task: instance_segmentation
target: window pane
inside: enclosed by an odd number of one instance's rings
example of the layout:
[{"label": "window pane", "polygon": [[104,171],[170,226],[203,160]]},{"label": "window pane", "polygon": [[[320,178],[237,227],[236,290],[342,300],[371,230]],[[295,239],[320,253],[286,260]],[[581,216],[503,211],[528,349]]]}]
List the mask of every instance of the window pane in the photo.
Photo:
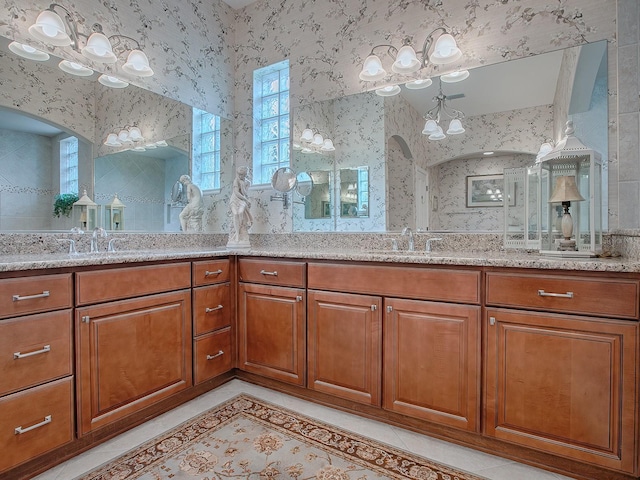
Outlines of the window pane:
[{"label": "window pane", "polygon": [[263,76],[262,83],[262,96],[265,96],[271,94],[277,93],[279,90],[279,74],[277,71]]},{"label": "window pane", "polygon": [[271,96],[263,99],[262,106],[262,118],[269,118],[278,116],[279,112],[278,97],[276,96]]},{"label": "window pane", "polygon": [[288,91],[289,89],[289,70],[290,69],[287,68],[280,70],[280,91]]},{"label": "window pane", "polygon": [[284,114],[289,112],[289,96],[288,92],[284,93],[280,93],[280,111],[283,115]]},{"label": "window pane", "polygon": [[262,133],[261,135],[262,141],[266,141],[273,140],[278,138],[278,120],[276,117],[275,119],[265,120],[262,123]]},{"label": "window pane", "polygon": [[271,164],[278,164],[278,142],[272,142],[267,144],[263,144],[262,149],[262,165]]},{"label": "window pane", "polygon": [[280,127],[279,125],[280,138],[287,138],[288,140],[289,134],[289,115],[284,115],[280,117]]},{"label": "window pane", "polygon": [[287,166],[290,164],[289,151],[289,143],[288,139],[284,140],[280,140],[280,156],[279,160],[280,166]]}]

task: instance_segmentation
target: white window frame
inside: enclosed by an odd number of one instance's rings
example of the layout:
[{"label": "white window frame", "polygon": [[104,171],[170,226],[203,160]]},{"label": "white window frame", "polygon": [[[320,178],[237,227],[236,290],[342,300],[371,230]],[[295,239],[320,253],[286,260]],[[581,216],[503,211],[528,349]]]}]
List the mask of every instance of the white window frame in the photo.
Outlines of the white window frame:
[{"label": "white window frame", "polygon": [[[253,71],[253,186],[263,187],[270,184],[272,173],[279,168],[290,166],[290,108],[289,103],[290,99],[289,88],[289,59]],[[263,95],[265,82],[275,77],[278,81],[278,88],[274,91]],[[264,111],[264,107],[267,102],[277,99],[277,113]],[[267,138],[264,131],[269,125],[277,126],[277,134]],[[276,148],[275,158],[274,162],[265,162],[268,150]]]},{"label": "white window frame", "polygon": [[[204,192],[214,192],[220,190],[221,170],[221,117],[193,107],[192,121],[193,120],[192,128],[193,132],[192,163],[192,181]],[[213,162],[209,163],[207,168],[202,158],[210,154],[213,158]],[[207,141],[213,137],[213,142]],[[213,149],[207,148],[213,145]]]},{"label": "white window frame", "polygon": [[60,180],[59,185],[61,194],[68,193],[79,193],[79,174],[78,170],[79,162],[79,140],[73,136],[69,136],[59,140],[59,150]]}]

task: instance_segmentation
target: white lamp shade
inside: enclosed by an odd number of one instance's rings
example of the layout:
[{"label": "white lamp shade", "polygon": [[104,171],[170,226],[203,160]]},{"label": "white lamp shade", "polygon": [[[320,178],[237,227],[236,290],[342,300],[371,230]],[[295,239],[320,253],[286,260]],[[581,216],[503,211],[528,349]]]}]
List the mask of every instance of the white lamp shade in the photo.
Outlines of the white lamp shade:
[{"label": "white lamp shade", "polygon": [[111,44],[107,37],[103,34],[95,31],[89,38],[84,48],[82,48],[81,53],[86,57],[94,61],[104,63],[116,63],[117,58],[113,51]]},{"label": "white lamp shade", "polygon": [[13,53],[24,58],[37,61],[45,61],[50,58],[49,54],[40,50],[34,48],[28,45],[19,43],[14,41],[9,44],[8,47]]},{"label": "white lamp shade", "polygon": [[393,96],[398,94],[402,91],[398,85],[390,85],[374,90],[377,95],[385,97]]},{"label": "white lamp shade", "polygon": [[126,88],[129,84],[115,77],[105,74],[101,74],[98,80],[101,84],[113,88]]},{"label": "white lamp shade", "polygon": [[462,125],[461,121],[458,119],[452,119],[449,125],[449,127],[446,133],[450,135],[452,135],[461,134],[465,132],[465,130]]},{"label": "white lamp shade", "polygon": [[37,18],[35,24],[31,25],[28,30],[33,37],[48,44],[56,46],[69,46],[72,42],[70,37],[67,33],[63,22],[59,15],[50,10],[44,10]]},{"label": "white lamp shade", "polygon": [[311,142],[313,139],[313,131],[309,128],[305,128],[307,129],[304,129],[300,138],[301,141],[306,142]]},{"label": "white lamp shade", "polygon": [[421,89],[429,87],[433,83],[431,79],[427,78],[428,79],[418,79],[405,83],[405,87],[409,89]]},{"label": "white lamp shade", "polygon": [[129,54],[126,62],[122,67],[123,71],[129,74],[144,77],[148,77],[154,74],[153,70],[150,68],[148,59],[145,53],[140,50],[132,50]]},{"label": "white lamp shade", "polygon": [[372,54],[367,57],[364,62],[362,70],[359,75],[359,78],[364,81],[375,81],[380,80],[386,76],[386,72],[382,66],[382,64],[380,60],[377,56]]},{"label": "white lamp shade", "polygon": [[462,53],[458,47],[453,36],[449,34],[443,34],[436,40],[433,51],[429,58],[431,62],[438,65],[447,64],[454,62],[462,57]]},{"label": "white lamp shade", "polygon": [[118,136],[114,133],[109,133],[104,143],[104,145],[109,146],[120,146],[123,144],[118,140]]},{"label": "white lamp shade", "polygon": [[441,140],[445,138],[446,138],[446,136],[443,131],[441,127],[438,126],[438,130],[436,132],[429,135],[429,140]]},{"label": "white lamp shade", "polygon": [[332,140],[327,138],[328,139],[324,139],[323,146],[322,144],[321,150],[326,151],[335,151],[335,148],[333,143]]},{"label": "white lamp shade", "polygon": [[409,45],[403,45],[398,52],[396,59],[392,66],[392,71],[396,73],[405,74],[412,73],[420,69],[421,63],[417,58],[414,49]]},{"label": "white lamp shade", "polygon": [[313,136],[313,140],[312,143],[317,146],[319,146],[323,145],[324,141],[324,139],[322,135],[318,133]]},{"label": "white lamp shade", "polygon": [[442,82],[449,83],[454,83],[462,81],[469,77],[469,70],[461,70],[442,75],[440,78]]},{"label": "white lamp shade", "polygon": [[135,126],[131,127],[130,127],[128,132],[129,136],[130,139],[135,142],[144,141],[144,139],[139,128]]},{"label": "white lamp shade", "polygon": [[90,76],[95,72],[91,69],[77,63],[66,60],[62,60],[58,65],[60,69],[69,74],[83,77]]},{"label": "white lamp shade", "polygon": [[132,143],[132,141],[127,130],[123,129],[118,133],[118,140],[123,144],[128,144]]},{"label": "white lamp shade", "polygon": [[422,134],[430,135],[437,132],[439,127],[435,120],[429,118],[426,122],[422,132]]}]

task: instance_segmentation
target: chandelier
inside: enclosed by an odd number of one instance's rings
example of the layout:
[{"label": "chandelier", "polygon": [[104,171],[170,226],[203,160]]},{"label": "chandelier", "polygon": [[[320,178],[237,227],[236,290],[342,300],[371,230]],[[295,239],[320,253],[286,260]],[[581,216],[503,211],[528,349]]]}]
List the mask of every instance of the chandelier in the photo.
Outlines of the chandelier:
[{"label": "chandelier", "polygon": [[[142,50],[138,41],[125,35],[115,34],[108,37],[104,34],[102,25],[94,22],[88,35],[78,30],[78,24],[84,23],[75,21],[72,12],[60,4],[52,3],[49,8],[41,12],[38,16],[35,23],[29,27],[28,31],[36,39],[50,46],[64,47],[69,46],[75,51],[91,62],[106,64],[117,64],[119,56],[128,52],[126,60],[120,67],[123,72],[131,76],[148,77],[154,74],[146,55]],[[12,52],[25,58],[37,61],[45,61],[50,58],[49,54],[27,44],[13,42],[8,46]],[[59,68],[67,73],[78,76],[91,76],[95,72],[92,68],[79,63],[63,59],[59,64]],[[101,84],[115,88],[125,88],[129,83],[111,74],[101,74],[98,79]]]},{"label": "chandelier", "polygon": [[[382,80],[387,74],[381,60],[376,51],[389,55],[394,59],[391,68],[392,72],[403,75],[410,75],[426,67],[429,63],[435,65],[448,65],[462,58],[462,52],[458,47],[454,37],[442,26],[432,31],[426,38],[420,51],[419,56],[411,45],[411,38],[407,37],[403,41],[403,46],[399,49],[389,44],[382,44],[374,46],[364,62],[359,77],[362,81],[371,82]],[[410,80],[403,85],[410,89],[419,89],[429,87],[432,83],[431,79],[419,75],[417,79]],[[400,93],[400,87],[396,85],[389,85],[376,90],[377,95],[390,96]],[[439,36],[435,37],[438,32]]]},{"label": "chandelier", "polygon": [[443,121],[445,116],[451,119],[446,134],[451,135],[461,134],[465,132],[461,121],[465,116],[462,111],[450,107],[447,103],[448,97],[443,94],[442,89],[442,85],[440,82],[439,93],[432,100],[437,104],[423,115],[426,121],[422,134],[428,135],[429,140],[441,140],[447,137],[441,125],[441,121]]}]

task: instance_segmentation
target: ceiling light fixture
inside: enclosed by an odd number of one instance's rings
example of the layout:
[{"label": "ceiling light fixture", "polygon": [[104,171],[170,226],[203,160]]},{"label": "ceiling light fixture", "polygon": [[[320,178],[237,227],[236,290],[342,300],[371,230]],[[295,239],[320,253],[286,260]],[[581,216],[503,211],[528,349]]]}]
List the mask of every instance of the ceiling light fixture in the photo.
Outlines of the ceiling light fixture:
[{"label": "ceiling light fixture", "polygon": [[405,83],[405,87],[409,89],[421,89],[426,88],[432,85],[433,81],[429,78],[425,78],[427,79],[418,79]]},{"label": "ceiling light fixture", "polygon": [[[376,50],[384,49],[381,53],[385,53],[394,59],[391,69],[394,73],[406,75],[411,74],[425,67],[430,63],[436,65],[443,65],[453,63],[462,57],[462,52],[458,47],[454,38],[445,28],[439,27],[434,30],[426,37],[419,58],[412,46],[410,37],[404,38],[403,45],[399,50],[391,44],[383,44],[374,46],[364,62],[359,77],[362,81],[380,81],[388,74],[382,64],[380,57],[376,54]],[[441,35],[435,37],[436,32]]]},{"label": "ceiling light fixture", "polygon": [[455,71],[450,73],[441,75],[440,78],[441,81],[447,83],[456,83],[464,80],[469,77],[470,74],[468,70],[461,70]]},{"label": "ceiling light fixture", "polygon": [[95,72],[89,68],[75,62],[72,62],[68,60],[62,60],[58,65],[61,70],[72,75],[81,76],[90,76]]},{"label": "ceiling light fixture", "polygon": [[446,134],[449,135],[455,135],[464,133],[465,131],[461,121],[465,116],[463,112],[455,109],[447,105],[447,98],[442,91],[442,86],[440,82],[439,94],[432,98],[436,105],[425,113],[424,117],[426,120],[422,133],[429,136],[429,140],[441,140],[447,137],[440,124],[443,116],[451,118]]},{"label": "ceiling light fixture", "polygon": [[375,93],[380,96],[387,97],[394,96],[400,93],[401,91],[400,87],[397,85],[389,85],[375,90]]},{"label": "ceiling light fixture", "polygon": [[8,46],[11,52],[21,57],[36,61],[45,61],[50,58],[49,54],[28,45],[13,41]]},{"label": "ceiling light fixture", "polygon": [[[86,34],[79,31],[78,26],[85,22],[74,20],[74,14],[64,6],[53,2],[49,7],[38,15],[35,23],[29,27],[29,33],[35,38],[46,44],[59,47],[71,46],[71,48],[92,62],[108,64],[116,64],[120,56],[129,52],[126,60],[121,66],[122,70],[127,74],[140,77],[152,76],[154,72],[151,68],[146,54],[142,51],[139,42],[133,38],[119,34],[108,36],[104,34],[102,25],[96,22],[92,25],[90,34]],[[60,63],[60,67],[63,71],[76,75],[83,75],[77,72],[82,71],[87,77],[85,66],[74,62]],[[116,88],[123,88],[129,84],[118,79],[117,82],[101,82],[102,84]],[[14,53],[25,56],[13,49]],[[71,64],[79,65],[83,68],[75,67]]]}]

